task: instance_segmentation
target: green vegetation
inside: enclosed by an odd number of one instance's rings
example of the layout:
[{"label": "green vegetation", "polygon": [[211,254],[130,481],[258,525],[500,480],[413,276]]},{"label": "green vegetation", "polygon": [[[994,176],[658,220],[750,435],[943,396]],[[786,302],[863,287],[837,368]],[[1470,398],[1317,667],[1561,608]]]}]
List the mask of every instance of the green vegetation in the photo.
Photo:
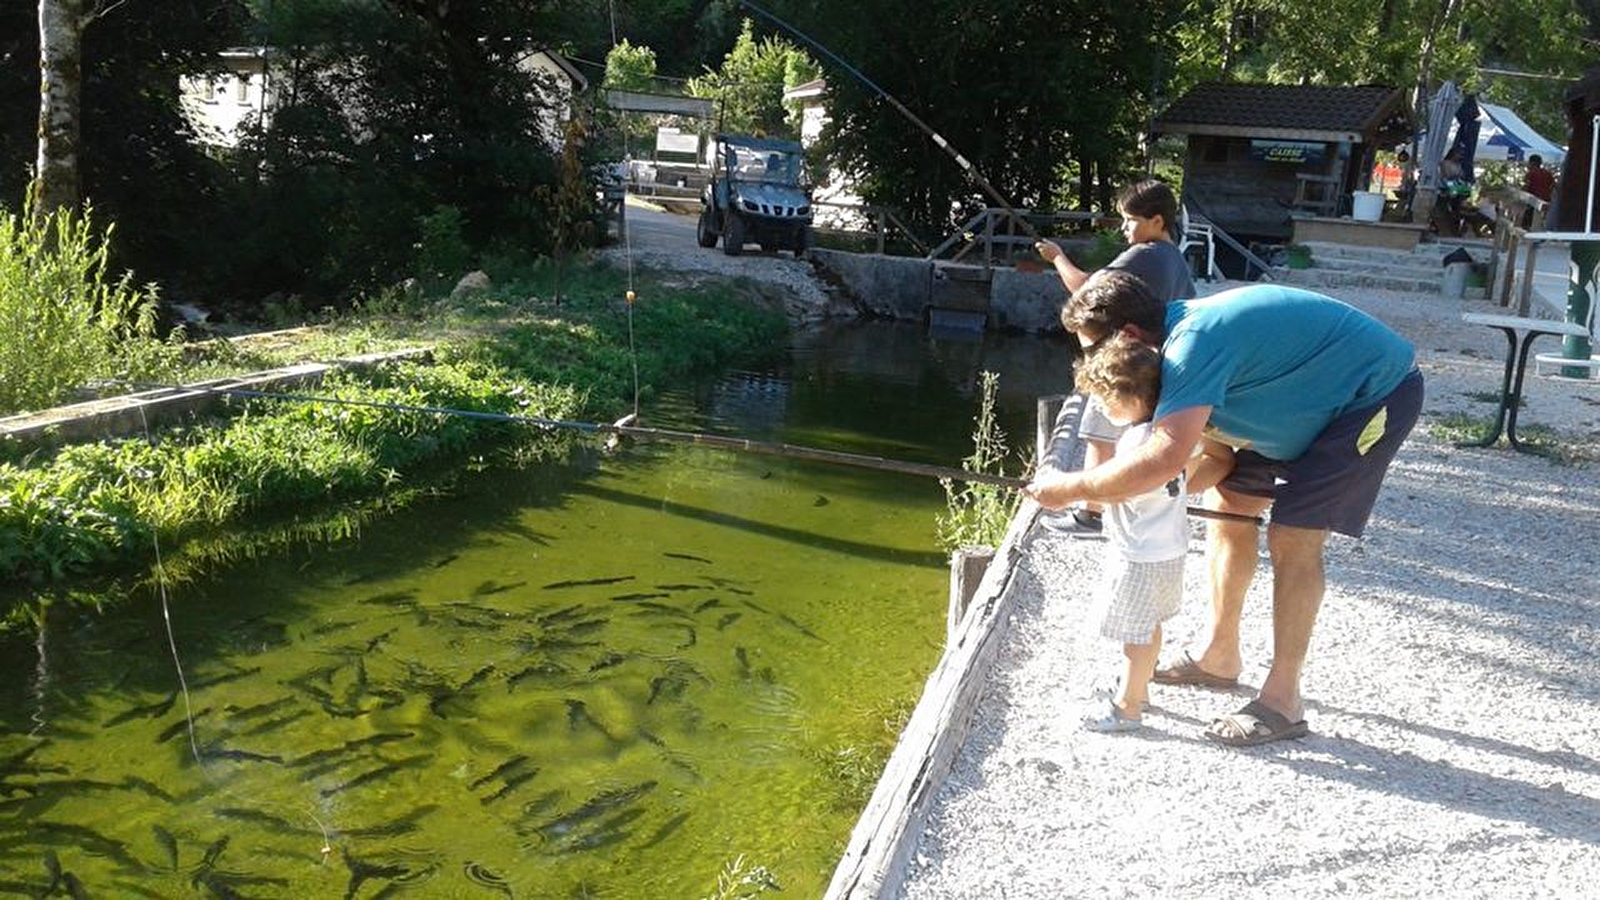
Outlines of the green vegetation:
[{"label": "green vegetation", "polygon": [[785,109],[782,99],[784,90],[817,78],[823,72],[810,56],[784,38],[774,37],[758,39],[752,22],[746,20],[733,47],[722,60],[720,69],[688,81],[687,90],[693,96],[714,100],[719,107],[721,130],[770,137],[799,138],[799,109]]},{"label": "green vegetation", "polygon": [[[1595,455],[1565,439],[1551,428],[1534,424],[1524,424],[1518,426],[1518,440],[1528,449],[1555,462],[1570,465],[1594,461]],[[1437,417],[1429,421],[1427,427],[1435,438],[1448,443],[1470,443],[1482,441],[1494,426],[1490,419],[1455,413]],[[1494,401],[1499,395],[1490,395],[1489,400]]]},{"label": "green vegetation", "polygon": [[178,357],[177,345],[161,341],[156,334],[156,304],[153,288],[136,289],[127,275],[112,281],[106,273],[110,230],[98,234],[88,213],[78,216],[63,212],[36,218],[28,212],[16,216],[0,211],[0,415],[55,405],[66,399],[71,391],[96,379],[123,378],[161,380],[172,371]]},{"label": "green vegetation", "polygon": [[[994,485],[943,479],[947,499],[947,512],[937,518],[937,536],[942,547],[950,551],[965,546],[997,547],[1001,542],[1020,503],[1020,494],[1013,490]],[[988,371],[981,373],[980,392],[980,409],[975,421],[973,453],[965,458],[963,468],[971,472],[1004,476],[1003,466],[1007,453],[1006,438],[995,417],[995,398],[999,376]]]},{"label": "green vegetation", "polygon": [[751,866],[742,854],[725,864],[723,871],[718,874],[716,889],[702,900],[748,900],[770,891],[781,892],[781,888],[772,872],[766,866]]},{"label": "green vegetation", "polygon": [[[436,364],[400,363],[363,374],[341,371],[307,393],[366,405],[259,400],[235,405],[232,418],[154,433],[144,438],[68,447],[53,453],[13,446],[0,448],[8,462],[0,463],[0,580],[48,585],[111,566],[147,561],[154,536],[169,550],[191,543],[213,560],[231,555],[222,536],[248,520],[266,526],[256,538],[268,541],[347,533],[368,511],[398,504],[449,477],[456,463],[489,455],[512,464],[527,464],[563,450],[572,435],[501,422],[407,411],[392,406],[428,406],[556,419],[612,418],[633,399],[632,361],[628,352],[624,273],[596,265],[568,272],[561,306],[540,296],[552,266],[547,263],[502,272],[501,288],[457,302],[380,297],[313,336],[312,348],[431,343]],[[642,392],[757,355],[778,344],[784,320],[754,301],[749,286],[715,290],[641,282],[633,315]],[[246,368],[304,357],[304,346],[255,356],[218,354],[198,365],[206,369]]]},{"label": "green vegetation", "polygon": [[833,802],[841,809],[859,810],[865,807],[914,709],[915,698],[901,698],[892,702],[887,708],[876,710],[866,715],[860,729],[866,736],[863,742],[843,744],[829,748],[821,754],[818,763],[831,789]]},{"label": "green vegetation", "polygon": [[[83,22],[81,190],[119,230],[112,262],[162,286],[163,295],[255,321],[272,297],[302,296],[312,309],[405,279],[437,209],[457,209],[461,237],[473,259],[518,247],[548,253],[558,244],[564,150],[577,153],[582,166],[648,154],[652,122],[597,115],[583,147],[551,146],[547,125],[574,108],[585,118],[597,103],[527,65],[533,47],[560,47],[575,63],[606,59],[606,72],[584,71],[591,85],[671,92],[698,72],[695,90],[718,99],[726,128],[791,134],[793,111],[782,109],[782,87],[825,74],[830,123],[810,160],[816,172],[847,171],[867,202],[892,207],[918,236],[943,236],[988,200],[959,166],[849,71],[798,51],[795,36],[733,4],[670,0],[641,4],[482,2],[446,4],[351,3],[334,0],[246,0],[215,4],[118,4]],[[896,0],[818,0],[773,6],[775,13],[865,75],[935,129],[1019,209],[1109,209],[1115,189],[1151,169],[1170,178],[1171,140],[1153,148],[1141,139],[1153,113],[1197,83],[1220,80],[1312,84],[1382,84],[1429,93],[1448,78],[1487,101],[1508,104],[1553,139],[1565,132],[1563,92],[1594,61],[1590,47],[1600,35],[1600,6],[1585,0],[1521,0],[1511,3],[1428,0],[1334,0],[1311,7],[1291,0],[1002,3],[980,17],[965,0],[928,0],[910,17]],[[221,51],[262,47],[275,94],[269,115],[253,117],[236,147],[208,143],[185,121],[176,87],[183,79],[219,76],[218,88],[235,87]],[[0,93],[0,202],[21,199],[39,146],[38,54],[0,53],[0,71],[17,89]],[[37,7],[0,4],[0,34],[36,34]]]}]

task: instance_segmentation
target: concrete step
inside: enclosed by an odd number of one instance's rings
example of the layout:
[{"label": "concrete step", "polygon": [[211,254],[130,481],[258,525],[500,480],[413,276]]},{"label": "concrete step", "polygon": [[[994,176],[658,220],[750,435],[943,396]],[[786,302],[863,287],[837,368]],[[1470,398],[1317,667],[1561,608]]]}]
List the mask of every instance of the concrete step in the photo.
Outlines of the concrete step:
[{"label": "concrete step", "polygon": [[1423,279],[1436,279],[1442,276],[1442,265],[1437,261],[1419,259],[1406,264],[1400,264],[1387,261],[1346,256],[1317,256],[1314,252],[1311,262],[1312,268],[1326,270]]},{"label": "concrete step", "polygon": [[1493,245],[1485,241],[1463,241],[1436,244],[1419,244],[1414,250],[1408,251],[1381,248],[1361,247],[1325,242],[1309,242],[1305,245],[1311,249],[1313,259],[1356,259],[1401,266],[1439,266],[1443,257],[1459,248],[1465,249],[1477,263],[1489,260]]},{"label": "concrete step", "polygon": [[[1358,272],[1335,269],[1319,269],[1315,267],[1301,270],[1274,267],[1272,277],[1277,283],[1315,290],[1351,288],[1443,295],[1442,275],[1429,278],[1418,278]],[[1464,300],[1486,300],[1487,290],[1483,287],[1465,289]]]},{"label": "concrete step", "polygon": [[1442,294],[1442,274],[1433,278],[1424,278],[1317,267],[1307,269],[1293,269],[1274,267],[1273,278],[1279,283],[1314,289],[1323,288],[1359,288],[1394,291]]}]

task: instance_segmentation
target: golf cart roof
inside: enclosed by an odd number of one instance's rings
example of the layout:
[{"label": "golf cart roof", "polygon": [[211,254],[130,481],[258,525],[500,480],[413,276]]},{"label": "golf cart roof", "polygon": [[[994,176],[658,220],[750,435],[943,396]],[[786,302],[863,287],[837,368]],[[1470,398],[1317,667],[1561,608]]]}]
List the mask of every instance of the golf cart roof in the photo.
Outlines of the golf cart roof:
[{"label": "golf cart roof", "polygon": [[717,134],[717,141],[758,151],[771,152],[803,153],[803,148],[799,142],[791,140],[760,138],[742,135]]}]

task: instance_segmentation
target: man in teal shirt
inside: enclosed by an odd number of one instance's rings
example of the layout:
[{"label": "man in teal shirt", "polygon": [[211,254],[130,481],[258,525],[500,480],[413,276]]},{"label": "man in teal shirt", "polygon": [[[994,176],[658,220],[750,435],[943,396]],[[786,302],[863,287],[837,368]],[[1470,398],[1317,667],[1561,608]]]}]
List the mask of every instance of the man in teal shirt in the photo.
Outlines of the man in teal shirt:
[{"label": "man in teal shirt", "polygon": [[[1249,286],[1202,299],[1168,303],[1156,299],[1137,279],[1115,272],[1098,274],[1068,302],[1061,319],[1091,354],[1095,343],[1119,331],[1162,347],[1162,387],[1151,438],[1136,452],[1085,471],[1049,474],[1025,489],[1040,505],[1054,509],[1080,501],[1113,502],[1163,483],[1177,475],[1196,452],[1233,455],[1233,472],[1217,488],[1220,511],[1255,516],[1273,508],[1267,538],[1273,565],[1274,656],[1257,700],[1212,722],[1206,736],[1229,745],[1250,745],[1305,735],[1300,675],[1325,586],[1322,551],[1329,531],[1360,537],[1392,458],[1420,415],[1424,387],[1409,343],[1375,319],[1341,302],[1309,291],[1270,285]],[[1257,564],[1257,525],[1242,519],[1211,522],[1209,536],[1212,612],[1211,633],[1204,650],[1156,673],[1157,682],[1232,687],[1242,667],[1238,637],[1243,601]]]}]

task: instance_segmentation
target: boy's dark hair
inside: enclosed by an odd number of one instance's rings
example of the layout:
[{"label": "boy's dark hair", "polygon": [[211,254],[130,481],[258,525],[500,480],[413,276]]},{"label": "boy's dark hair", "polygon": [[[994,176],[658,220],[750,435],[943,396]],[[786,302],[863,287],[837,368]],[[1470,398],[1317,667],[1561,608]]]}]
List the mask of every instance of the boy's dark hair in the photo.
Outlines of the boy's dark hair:
[{"label": "boy's dark hair", "polygon": [[1127,334],[1116,333],[1096,345],[1094,351],[1080,362],[1074,374],[1075,389],[1099,397],[1143,402],[1152,413],[1157,405],[1160,391],[1161,357],[1157,348]]},{"label": "boy's dark hair", "polygon": [[1077,292],[1071,296],[1060,314],[1061,323],[1066,330],[1094,340],[1101,340],[1131,324],[1143,330],[1151,338],[1158,341],[1164,338],[1166,302],[1158,299],[1141,279],[1122,271],[1106,269],[1095,272]]},{"label": "boy's dark hair", "polygon": [[1542,166],[1543,161],[1541,154],[1531,154],[1528,159],[1528,166]]},{"label": "boy's dark hair", "polygon": [[1176,197],[1168,185],[1156,179],[1147,179],[1125,187],[1117,198],[1118,209],[1144,218],[1162,217],[1165,226],[1169,232],[1174,232],[1178,226],[1179,205]]}]

